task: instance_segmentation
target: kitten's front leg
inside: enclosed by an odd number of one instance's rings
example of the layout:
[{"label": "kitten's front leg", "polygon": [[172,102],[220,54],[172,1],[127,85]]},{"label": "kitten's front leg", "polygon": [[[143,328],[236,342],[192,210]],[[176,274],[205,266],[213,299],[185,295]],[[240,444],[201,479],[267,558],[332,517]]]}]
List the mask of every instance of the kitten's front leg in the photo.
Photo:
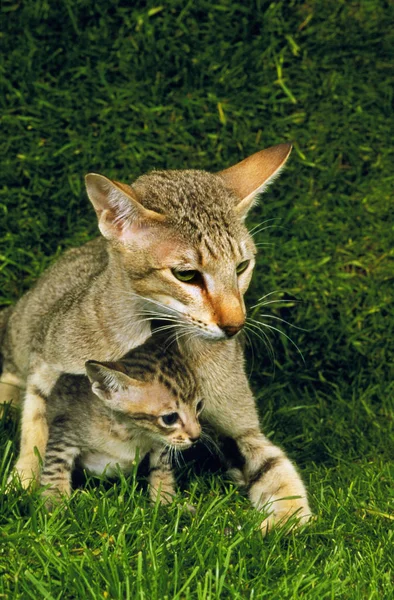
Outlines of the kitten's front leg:
[{"label": "kitten's front leg", "polygon": [[161,446],[152,450],[149,456],[150,469],[149,470],[149,476],[150,496],[152,503],[156,503],[158,496],[160,504],[170,504],[172,501],[175,494],[175,481],[170,459],[170,455],[169,448]]},{"label": "kitten's front leg", "polygon": [[14,470],[19,478],[23,487],[27,489],[33,480],[38,481],[40,469],[40,458],[44,458],[48,436],[48,428],[46,412],[46,405],[47,399],[61,373],[41,360],[36,361],[27,380],[25,396],[22,408],[20,452]]},{"label": "kitten's front leg", "polygon": [[46,504],[49,509],[55,500],[60,500],[62,496],[70,496],[71,492],[71,475],[75,460],[80,453],[80,449],[70,430],[69,430],[67,417],[61,415],[55,418],[49,429],[49,436],[45,454],[44,464],[40,480],[41,486],[46,487],[42,495],[47,498]]}]

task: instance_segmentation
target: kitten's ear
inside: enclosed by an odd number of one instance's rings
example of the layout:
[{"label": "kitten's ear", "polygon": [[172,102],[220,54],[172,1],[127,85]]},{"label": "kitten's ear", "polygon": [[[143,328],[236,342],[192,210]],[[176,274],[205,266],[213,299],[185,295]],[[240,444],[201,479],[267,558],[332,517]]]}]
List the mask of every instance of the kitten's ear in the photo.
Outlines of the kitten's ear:
[{"label": "kitten's ear", "polygon": [[[143,382],[133,379],[124,373],[121,363],[102,363],[95,361],[87,361],[85,364],[85,369],[91,384],[93,393],[108,404],[115,408],[115,395],[127,389],[130,392],[132,388],[139,389],[144,386]],[[130,393],[127,394],[130,400]]]},{"label": "kitten's ear", "polygon": [[240,200],[236,207],[236,211],[241,218],[245,218],[248,212],[255,202],[259,194],[263,192],[268,185],[278,176],[285,164],[290,154],[293,145],[289,143],[283,143],[256,153],[237,164],[217,174],[224,179],[226,186],[233,190]]},{"label": "kitten's ear", "polygon": [[99,174],[91,173],[85,176],[85,180],[88,197],[92,203],[97,215],[98,219],[99,228],[103,236],[109,239],[117,239],[120,241],[126,241],[134,236],[137,231],[152,224],[162,222],[166,219],[165,215],[156,212],[145,208],[141,204],[135,191],[129,186],[125,184],[111,180]]}]

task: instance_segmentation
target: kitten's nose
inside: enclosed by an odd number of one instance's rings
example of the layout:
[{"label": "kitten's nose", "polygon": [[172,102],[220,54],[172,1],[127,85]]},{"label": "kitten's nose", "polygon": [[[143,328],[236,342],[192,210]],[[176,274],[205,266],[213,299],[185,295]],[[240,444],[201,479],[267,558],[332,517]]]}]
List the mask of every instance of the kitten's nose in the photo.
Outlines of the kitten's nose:
[{"label": "kitten's nose", "polygon": [[189,436],[190,441],[193,443],[197,442],[199,440],[200,436],[201,435],[199,435],[195,437],[191,437]]},{"label": "kitten's nose", "polygon": [[221,329],[225,332],[226,336],[230,338],[237,334],[244,326],[245,323],[239,323],[241,324],[233,325],[229,325],[221,326]]}]

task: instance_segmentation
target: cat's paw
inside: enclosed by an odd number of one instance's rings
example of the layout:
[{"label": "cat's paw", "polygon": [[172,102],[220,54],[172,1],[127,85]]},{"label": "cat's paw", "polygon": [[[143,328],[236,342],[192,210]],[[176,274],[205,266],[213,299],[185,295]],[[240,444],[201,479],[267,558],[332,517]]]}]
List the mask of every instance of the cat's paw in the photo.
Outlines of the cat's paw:
[{"label": "cat's paw", "polygon": [[37,461],[25,460],[18,460],[10,474],[7,480],[7,486],[13,486],[17,482],[21,485],[23,489],[31,489],[36,486],[37,478],[38,474],[37,467]]},{"label": "cat's paw", "polygon": [[263,537],[275,527],[286,526],[287,533],[306,524],[312,519],[312,514],[306,497],[294,497],[281,498],[270,501],[263,509],[269,514],[262,522],[260,526]]}]

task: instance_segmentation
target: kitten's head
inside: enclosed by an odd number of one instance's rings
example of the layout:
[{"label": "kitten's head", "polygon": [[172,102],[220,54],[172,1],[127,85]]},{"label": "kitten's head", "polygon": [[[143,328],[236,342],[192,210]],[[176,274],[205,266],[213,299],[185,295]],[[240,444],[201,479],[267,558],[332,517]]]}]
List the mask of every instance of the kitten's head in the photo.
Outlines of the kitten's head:
[{"label": "kitten's head", "polygon": [[[139,433],[150,436],[154,441],[180,449],[188,448],[199,439],[201,432],[199,416],[203,408],[203,402],[198,393],[195,381],[186,365],[177,377],[165,375],[166,368],[158,370],[153,363],[152,369],[148,364],[142,367],[135,350],[118,363],[101,363],[94,361],[88,361],[85,366],[94,393],[103,403],[120,417],[124,423],[129,424],[134,434]],[[154,362],[158,357],[152,357]]]},{"label": "kitten's head", "polygon": [[243,221],[258,196],[280,171],[287,159],[291,149],[290,144],[282,144],[255,154],[236,165],[217,174],[194,170],[166,171],[155,171],[140,177],[130,186],[110,180],[100,175],[90,174],[86,176],[87,192],[98,216],[100,232],[111,242],[112,253],[126,278],[125,291],[139,295],[145,315],[160,318],[164,316],[177,322],[179,332],[196,333],[213,340],[221,340],[235,335],[245,324],[245,310],[243,296],[249,285],[254,265],[255,245]]}]

